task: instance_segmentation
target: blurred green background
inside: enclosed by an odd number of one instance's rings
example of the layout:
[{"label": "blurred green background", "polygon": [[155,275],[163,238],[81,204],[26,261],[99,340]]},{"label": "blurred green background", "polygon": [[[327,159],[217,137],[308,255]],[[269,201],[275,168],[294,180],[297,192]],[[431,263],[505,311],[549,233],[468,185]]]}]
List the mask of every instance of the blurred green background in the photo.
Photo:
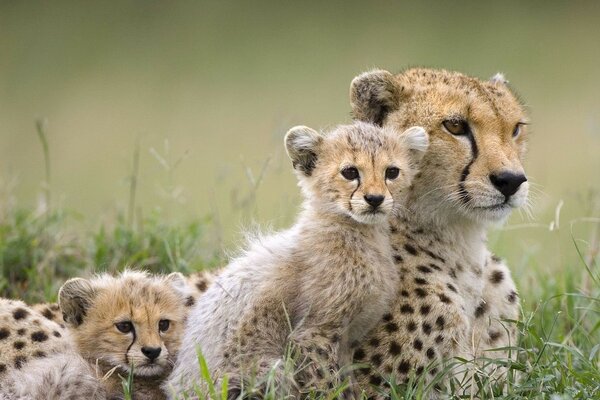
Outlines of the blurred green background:
[{"label": "blurred green background", "polygon": [[[536,265],[546,273],[563,265],[555,256],[556,233],[547,229],[561,200],[565,201],[560,221],[570,236],[568,220],[598,215],[598,192],[600,188],[600,8],[599,2],[536,1],[468,2],[423,1],[417,2],[379,1],[282,2],[272,1],[75,1],[29,2],[0,0],[0,176],[21,206],[36,206],[44,178],[43,154],[35,129],[35,118],[45,117],[51,164],[51,190],[54,204],[81,213],[84,227],[92,227],[108,214],[127,208],[134,153],[139,142],[140,156],[136,209],[144,215],[159,207],[165,217],[177,221],[211,215],[221,248],[231,248],[242,227],[253,221],[278,227],[291,223],[301,198],[281,144],[284,132],[295,123],[322,129],[349,120],[348,87],[353,76],[374,66],[397,72],[408,66],[428,66],[457,70],[484,78],[503,71],[527,103],[533,124],[527,170],[535,186],[532,194],[534,216],[516,213],[509,226],[528,226],[500,230],[492,235],[492,246],[512,262],[516,274],[535,280],[528,255],[536,252]],[[579,237],[590,238],[590,225],[582,221]]]}]

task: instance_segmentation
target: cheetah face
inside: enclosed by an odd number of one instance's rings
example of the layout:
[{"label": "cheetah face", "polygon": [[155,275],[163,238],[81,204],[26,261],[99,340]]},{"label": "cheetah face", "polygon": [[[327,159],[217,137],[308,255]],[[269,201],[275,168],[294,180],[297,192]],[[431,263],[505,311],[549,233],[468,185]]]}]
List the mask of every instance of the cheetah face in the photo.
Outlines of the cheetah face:
[{"label": "cheetah face", "polygon": [[127,271],[118,277],[102,276],[89,280],[75,278],[65,283],[59,292],[59,303],[67,323],[75,338],[81,354],[93,364],[97,362],[108,370],[115,367],[122,372],[127,373],[133,372],[134,376],[145,377],[166,376],[171,370],[179,347],[185,319],[187,297],[184,292],[186,285],[182,274],[172,274],[166,277],[153,277],[140,272]]},{"label": "cheetah face", "polygon": [[402,195],[409,186],[416,171],[416,166],[428,145],[428,138],[425,130],[419,127],[410,128],[400,135],[393,130],[380,128],[370,124],[357,123],[353,125],[341,126],[326,135],[322,135],[307,127],[297,127],[290,130],[286,136],[286,147],[294,166],[298,173],[300,184],[307,198],[317,209],[347,216],[362,224],[376,224],[386,222],[390,214],[400,211]]},{"label": "cheetah face", "polygon": [[352,81],[351,96],[354,114],[358,119],[370,121],[383,126],[399,129],[414,125],[423,125],[430,135],[430,146],[421,163],[421,173],[416,177],[406,205],[417,215],[447,220],[451,216],[483,223],[491,223],[504,221],[513,209],[526,204],[529,186],[522,164],[522,160],[526,149],[527,129],[527,119],[522,107],[508,87],[502,76],[496,76],[490,81],[485,82],[459,74],[441,70],[414,69],[395,76],[386,71],[377,70],[360,75]]}]

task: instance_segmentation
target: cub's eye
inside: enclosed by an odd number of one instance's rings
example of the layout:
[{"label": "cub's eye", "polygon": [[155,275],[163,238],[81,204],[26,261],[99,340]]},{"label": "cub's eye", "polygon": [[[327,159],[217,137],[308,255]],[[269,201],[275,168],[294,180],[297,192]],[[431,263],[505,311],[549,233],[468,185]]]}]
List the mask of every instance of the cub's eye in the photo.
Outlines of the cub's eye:
[{"label": "cub's eye", "polygon": [[354,180],[358,179],[359,175],[358,169],[355,167],[346,167],[341,171],[341,175],[346,179],[352,181],[350,180]]},{"label": "cub's eye", "polygon": [[390,167],[386,169],[385,176],[386,179],[392,179],[390,180],[396,179],[399,175],[400,170],[396,167]]},{"label": "cub's eye", "polygon": [[518,137],[519,133],[520,135],[522,125],[524,125],[524,123],[517,123],[513,131],[512,136],[514,138]]},{"label": "cub's eye", "polygon": [[450,120],[446,120],[441,123],[447,131],[454,135],[465,135],[468,133],[469,129],[467,122],[463,120],[457,119]]},{"label": "cub's eye", "polygon": [[133,325],[131,321],[122,321],[124,322],[119,322],[115,324],[116,328],[121,332],[124,333],[128,333],[132,331],[133,329]]},{"label": "cub's eye", "polygon": [[158,325],[159,329],[159,331],[164,332],[165,332],[169,329],[170,325],[170,321],[168,320],[160,320]]}]

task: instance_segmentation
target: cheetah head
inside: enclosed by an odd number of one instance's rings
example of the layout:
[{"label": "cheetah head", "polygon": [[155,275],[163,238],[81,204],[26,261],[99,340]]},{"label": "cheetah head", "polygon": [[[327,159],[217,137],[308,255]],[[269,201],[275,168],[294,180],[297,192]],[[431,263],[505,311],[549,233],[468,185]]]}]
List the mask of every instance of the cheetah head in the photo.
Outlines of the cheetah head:
[{"label": "cheetah head", "polygon": [[143,272],[125,271],[119,276],[101,275],[92,279],[73,278],[68,281],[61,287],[59,294],[59,303],[64,319],[73,335],[82,356],[93,364],[98,363],[106,371],[117,367],[118,371],[128,373],[132,371],[135,377],[154,377],[167,375],[171,370],[178,350],[186,316],[186,284],[183,275],[174,273],[164,277],[152,276]]},{"label": "cheetah head", "polygon": [[497,75],[489,81],[482,81],[454,72],[429,69],[411,69],[397,75],[381,70],[376,70],[359,75],[352,82],[350,92],[353,113],[356,119],[401,130],[414,125],[424,126],[430,136],[430,146],[421,163],[421,173],[416,176],[407,201],[407,206],[413,213],[447,222],[449,217],[485,223],[504,221],[512,209],[522,206],[526,203],[529,185],[522,165],[522,160],[526,149],[527,131],[527,119],[522,106],[510,89],[502,75]]},{"label": "cheetah head", "polygon": [[341,126],[324,135],[304,126],[292,128],[285,137],[286,149],[298,176],[300,184],[308,201],[313,203],[316,209],[348,216],[360,223],[372,224],[386,221],[389,215],[400,210],[401,199],[416,173],[417,166],[428,145],[428,136],[423,128],[413,127],[400,134],[389,128],[384,129],[368,123],[356,123],[352,125]]}]

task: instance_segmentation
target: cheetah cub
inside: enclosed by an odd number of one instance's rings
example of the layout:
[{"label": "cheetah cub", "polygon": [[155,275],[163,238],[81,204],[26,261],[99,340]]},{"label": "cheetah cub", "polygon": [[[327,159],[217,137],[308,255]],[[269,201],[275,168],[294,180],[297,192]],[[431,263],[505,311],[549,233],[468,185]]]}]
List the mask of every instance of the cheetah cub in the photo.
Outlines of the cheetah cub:
[{"label": "cheetah cub", "polygon": [[187,314],[190,295],[184,276],[179,273],[173,273],[166,276],[151,275],[144,272],[127,270],[116,277],[106,274],[89,279],[77,278],[71,279],[62,286],[59,293],[59,304],[66,324],[78,351],[85,360],[98,371],[110,398],[123,398],[122,378],[133,374],[133,400],[152,400],[165,399],[160,386],[171,371],[180,343]]},{"label": "cheetah cub", "polygon": [[[295,395],[326,390],[328,385],[340,383],[345,378],[339,369],[352,361],[351,343],[361,339],[381,317],[394,297],[397,284],[397,273],[393,265],[388,236],[388,217],[400,211],[403,194],[411,183],[421,157],[428,146],[428,136],[423,128],[413,126],[402,134],[365,123],[337,127],[326,136],[306,127],[294,127],[285,136],[285,144],[305,198],[302,211],[295,225],[288,230],[254,240],[244,254],[230,263],[192,310],[186,328],[180,354],[165,390],[174,397],[202,392],[197,349],[202,352],[213,378],[218,382],[227,374],[230,399],[237,398],[246,386],[254,386],[259,396],[274,376],[279,398],[289,394]],[[291,375],[283,362],[286,351],[292,351],[295,372]]]}]

